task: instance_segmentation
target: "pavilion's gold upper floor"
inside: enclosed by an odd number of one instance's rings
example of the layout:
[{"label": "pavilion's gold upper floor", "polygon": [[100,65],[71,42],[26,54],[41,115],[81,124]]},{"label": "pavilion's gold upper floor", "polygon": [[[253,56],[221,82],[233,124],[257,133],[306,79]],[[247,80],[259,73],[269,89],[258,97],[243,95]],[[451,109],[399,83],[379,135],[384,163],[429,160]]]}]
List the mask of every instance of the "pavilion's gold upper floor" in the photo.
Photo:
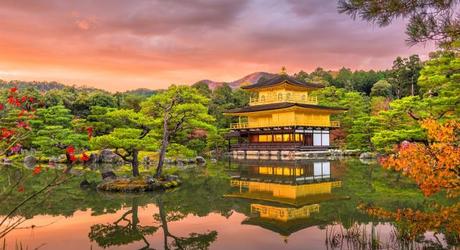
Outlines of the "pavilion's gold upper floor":
[{"label": "pavilion's gold upper floor", "polygon": [[238,123],[231,124],[231,129],[261,128],[268,127],[291,126],[333,127],[339,127],[339,122],[330,120],[330,114],[342,112],[344,109],[318,105],[318,99],[312,92],[325,86],[317,84],[302,82],[286,75],[280,75],[275,78],[242,87],[242,88],[253,93],[248,106],[231,110],[227,110],[226,115],[235,116],[239,117]]},{"label": "pavilion's gold upper floor", "polygon": [[309,104],[318,104],[318,100],[316,96],[312,95],[312,92],[323,87],[322,85],[301,82],[286,75],[281,75],[279,76],[264,82],[242,87],[243,88],[253,93],[249,105],[259,105],[277,103],[287,102]]}]

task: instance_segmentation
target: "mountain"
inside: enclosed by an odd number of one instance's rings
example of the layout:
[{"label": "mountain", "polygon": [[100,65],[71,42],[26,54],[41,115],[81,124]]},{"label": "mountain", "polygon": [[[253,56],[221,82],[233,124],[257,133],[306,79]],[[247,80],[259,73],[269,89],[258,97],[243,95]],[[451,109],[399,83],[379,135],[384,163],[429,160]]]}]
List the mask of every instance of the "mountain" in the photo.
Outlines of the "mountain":
[{"label": "mountain", "polygon": [[[244,85],[257,83],[261,78],[269,79],[272,78],[276,76],[276,74],[269,73],[265,72],[254,72],[239,79],[231,82],[228,82],[229,86],[234,89],[238,88]],[[196,83],[206,83],[212,91],[218,87],[221,86],[226,82],[221,82],[209,80],[210,79],[206,79],[198,82]]]}]

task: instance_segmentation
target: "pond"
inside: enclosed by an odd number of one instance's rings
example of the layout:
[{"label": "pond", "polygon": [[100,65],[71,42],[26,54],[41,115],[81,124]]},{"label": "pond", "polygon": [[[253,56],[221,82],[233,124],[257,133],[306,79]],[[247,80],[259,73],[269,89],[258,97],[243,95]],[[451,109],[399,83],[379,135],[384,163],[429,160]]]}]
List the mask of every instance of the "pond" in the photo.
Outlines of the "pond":
[{"label": "pond", "polygon": [[[89,174],[76,171],[76,177],[18,208],[17,216],[8,222],[21,221],[19,225],[5,236],[3,244],[9,249],[16,249],[20,246],[30,249],[186,249],[361,249],[372,248],[399,249],[403,247],[418,248],[433,246],[437,248],[448,248],[455,243],[450,237],[432,232],[426,232],[410,240],[403,238],[404,225],[389,219],[379,219],[358,208],[359,204],[371,204],[391,210],[406,208],[429,210],[432,203],[448,204],[453,202],[439,196],[425,198],[413,183],[397,174],[382,169],[374,163],[365,164],[355,159],[337,161],[319,160],[296,162],[223,162],[178,170],[184,182],[181,187],[164,193],[132,194],[119,194],[98,192],[90,189],[80,189],[79,184],[83,178],[96,178]],[[0,214],[4,217],[21,199],[22,192],[13,194],[7,205],[0,208]],[[5,167],[1,168],[3,189],[14,175],[14,171]],[[25,187],[26,191],[42,184],[47,177],[46,173],[35,176],[31,185]]]}]

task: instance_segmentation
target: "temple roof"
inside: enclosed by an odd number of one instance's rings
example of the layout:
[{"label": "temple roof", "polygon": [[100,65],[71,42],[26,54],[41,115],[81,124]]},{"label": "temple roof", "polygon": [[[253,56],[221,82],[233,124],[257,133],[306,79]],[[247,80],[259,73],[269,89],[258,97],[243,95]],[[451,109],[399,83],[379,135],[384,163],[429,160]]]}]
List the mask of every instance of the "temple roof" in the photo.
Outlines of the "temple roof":
[{"label": "temple roof", "polygon": [[264,81],[258,82],[254,84],[240,87],[243,89],[249,90],[252,89],[269,87],[277,85],[284,82],[285,83],[295,86],[309,88],[323,88],[324,86],[320,84],[303,82],[296,79],[290,76],[283,74],[270,79]]},{"label": "temple roof", "polygon": [[236,191],[235,193],[225,194],[224,197],[227,198],[245,199],[250,200],[255,200],[259,202],[263,202],[265,204],[273,204],[284,205],[288,207],[294,207],[298,208],[306,205],[317,204],[324,202],[350,199],[349,196],[338,195],[330,193],[322,194],[309,195],[296,198],[297,199],[275,196],[273,194],[265,192],[245,192],[241,193]]},{"label": "temple roof", "polygon": [[342,111],[348,110],[344,108],[332,107],[323,106],[310,104],[292,103],[288,102],[282,102],[280,103],[274,103],[261,105],[249,106],[227,110],[225,113],[243,113],[254,112],[270,110],[282,109],[292,107],[296,107],[309,108],[325,110]]}]

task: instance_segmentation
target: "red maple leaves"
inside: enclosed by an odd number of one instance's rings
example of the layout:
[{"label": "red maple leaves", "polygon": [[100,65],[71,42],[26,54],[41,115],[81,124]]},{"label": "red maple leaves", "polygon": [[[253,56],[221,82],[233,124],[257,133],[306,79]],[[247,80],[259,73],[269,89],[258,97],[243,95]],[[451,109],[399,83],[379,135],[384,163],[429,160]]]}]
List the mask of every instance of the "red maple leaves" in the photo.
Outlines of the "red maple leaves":
[{"label": "red maple leaves", "polygon": [[457,142],[460,141],[460,122],[452,120],[444,124],[441,124],[433,120],[425,120],[420,124],[427,130],[429,142],[428,145],[418,143],[402,142],[395,154],[381,160],[382,165],[386,168],[393,169],[401,172],[405,175],[415,180],[415,181],[426,196],[433,194],[442,190],[446,190],[451,195],[456,196],[460,194],[460,181],[458,173],[460,164],[460,149]]},{"label": "red maple leaves", "polygon": [[37,174],[41,173],[42,169],[43,168],[39,165],[37,166],[33,169],[33,175],[37,175]]}]

